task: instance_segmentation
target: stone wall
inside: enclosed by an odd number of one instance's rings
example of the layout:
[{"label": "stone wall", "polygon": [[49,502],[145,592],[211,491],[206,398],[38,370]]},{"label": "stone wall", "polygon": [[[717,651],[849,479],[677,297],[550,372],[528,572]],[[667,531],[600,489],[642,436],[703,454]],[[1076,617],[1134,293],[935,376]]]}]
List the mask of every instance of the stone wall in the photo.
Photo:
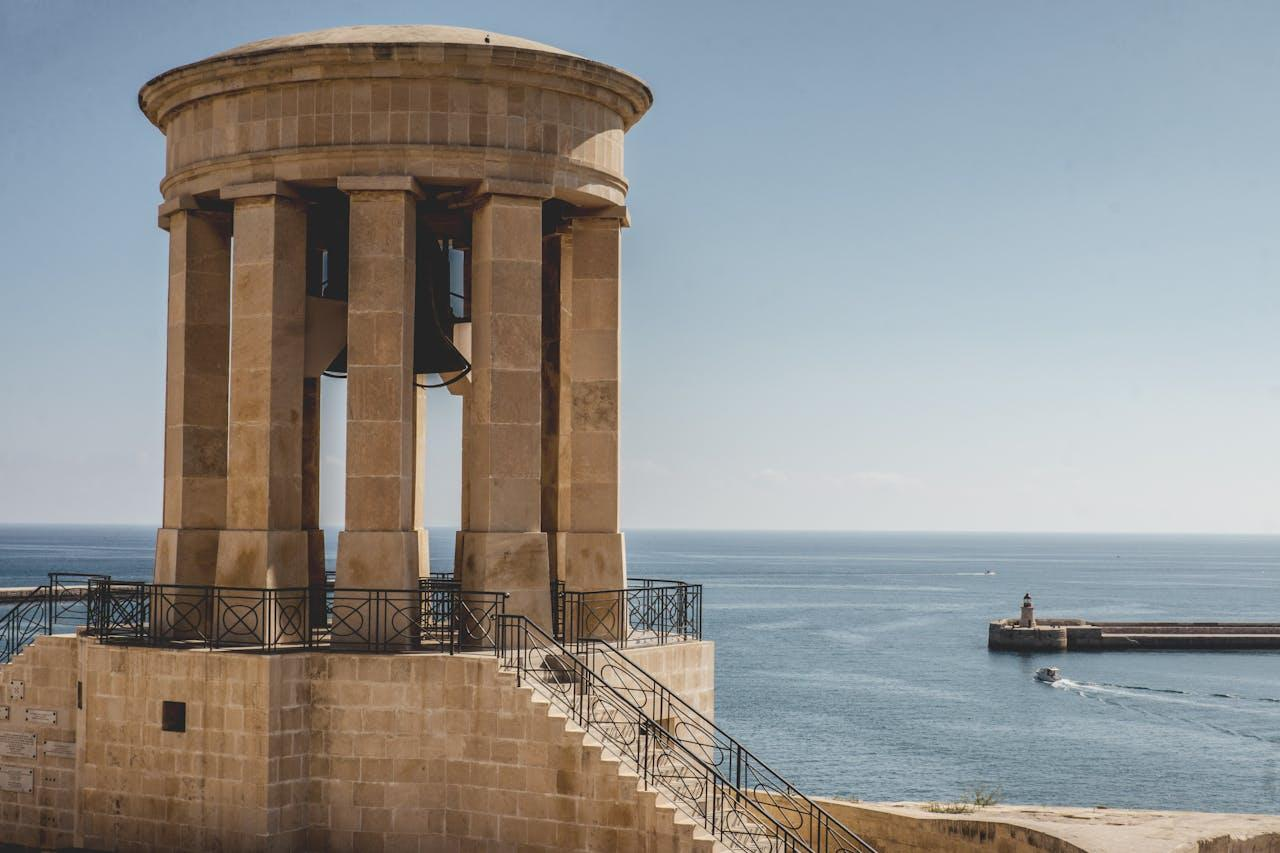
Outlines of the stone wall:
[{"label": "stone wall", "polygon": [[941,815],[926,817],[895,813],[881,808],[838,800],[818,799],[819,803],[846,826],[855,828],[859,835],[879,850],[897,853],[934,853],[945,850],[949,853],[988,853],[995,850],[1001,853],[1088,853],[1085,849],[1041,831],[1008,823],[984,820],[979,816],[953,816]]},{"label": "stone wall", "polygon": [[[73,636],[45,637],[0,668],[0,781],[6,783],[0,786],[0,844],[7,842],[39,847],[57,847],[71,844],[76,818],[76,774],[78,642]],[[6,790],[14,786],[24,786],[29,777],[32,791]],[[27,752],[28,743],[33,747],[34,756]]]},{"label": "stone wall", "polygon": [[[36,771],[34,793],[0,792],[0,842],[117,850],[318,850],[712,850],[713,842],[629,774],[594,741],[485,655],[259,654],[114,647],[68,637],[43,637],[0,671],[2,682],[23,681],[27,699],[9,706],[56,709],[56,727],[0,722],[0,732],[36,731],[40,739],[78,740],[79,758],[3,759]],[[164,702],[183,703],[185,731],[165,731]],[[683,657],[669,648],[651,657],[670,670]],[[83,713],[75,713],[76,680],[83,679]],[[691,678],[705,706],[711,689]],[[710,643],[703,650],[684,653],[693,662],[710,653]]]},{"label": "stone wall", "polygon": [[622,650],[627,657],[661,683],[678,694],[698,711],[714,721],[714,643],[706,641],[675,643],[667,645],[629,648]]}]

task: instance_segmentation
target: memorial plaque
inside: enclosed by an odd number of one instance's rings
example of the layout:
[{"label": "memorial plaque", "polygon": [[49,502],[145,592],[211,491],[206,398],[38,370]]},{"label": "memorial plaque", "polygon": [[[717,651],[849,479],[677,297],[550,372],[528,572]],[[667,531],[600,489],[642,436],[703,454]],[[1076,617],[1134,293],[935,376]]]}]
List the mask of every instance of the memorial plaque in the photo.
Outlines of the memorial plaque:
[{"label": "memorial plaque", "polygon": [[0,732],[0,756],[35,758],[37,754],[36,747],[36,733],[12,732]]},{"label": "memorial plaque", "polygon": [[47,756],[51,756],[69,758],[75,758],[75,742],[50,741],[46,741],[44,745],[44,751]]},{"label": "memorial plaque", "polygon": [[34,776],[32,768],[0,765],[0,791],[7,791],[29,793],[33,792],[33,782]]},{"label": "memorial plaque", "polygon": [[0,706],[0,721],[5,721],[9,720],[10,716],[10,711],[8,706]]},{"label": "memorial plaque", "polygon": [[24,698],[25,692],[24,682],[15,680],[9,682],[8,691],[8,698],[11,700],[20,700]]},{"label": "memorial plaque", "polygon": [[57,721],[57,711],[49,709],[26,709],[26,722],[46,725],[54,725]]}]

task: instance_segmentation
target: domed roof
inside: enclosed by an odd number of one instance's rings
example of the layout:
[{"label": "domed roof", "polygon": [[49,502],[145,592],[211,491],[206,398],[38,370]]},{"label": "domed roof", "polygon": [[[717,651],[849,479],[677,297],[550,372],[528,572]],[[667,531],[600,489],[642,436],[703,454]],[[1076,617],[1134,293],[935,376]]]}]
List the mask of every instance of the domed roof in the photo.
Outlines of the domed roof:
[{"label": "domed roof", "polygon": [[568,56],[576,55],[548,45],[522,38],[475,29],[449,26],[412,24],[414,25],[359,25],[324,29],[254,41],[220,53],[210,58],[225,58],[249,55],[276,50],[326,45],[372,44],[440,44],[491,45],[529,50]]},{"label": "domed roof", "polygon": [[[586,86],[610,99],[610,107],[621,113],[625,127],[630,127],[652,105],[652,93],[642,80],[618,68],[531,40],[478,29],[413,23],[409,25],[354,25],[275,37],[252,42],[164,72],[149,80],[139,91],[139,106],[153,124],[163,128],[166,115],[183,104],[233,91],[279,83],[294,72],[292,66],[314,54],[328,76],[358,76],[382,58],[383,50],[402,55],[412,66],[418,46],[454,48],[456,53],[444,52],[443,64],[461,64],[482,75],[487,68],[500,75],[528,69],[529,73],[573,79],[575,87]],[[429,50],[417,60],[429,66],[438,51]]]}]

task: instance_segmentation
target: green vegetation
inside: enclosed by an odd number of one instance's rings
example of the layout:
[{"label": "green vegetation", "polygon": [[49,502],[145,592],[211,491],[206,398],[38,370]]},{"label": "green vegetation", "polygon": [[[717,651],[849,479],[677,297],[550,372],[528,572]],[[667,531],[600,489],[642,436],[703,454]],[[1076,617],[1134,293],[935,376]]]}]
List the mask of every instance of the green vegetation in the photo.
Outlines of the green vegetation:
[{"label": "green vegetation", "polygon": [[933,813],[946,814],[970,814],[980,808],[998,803],[1002,792],[997,788],[985,788],[979,785],[958,801],[947,803],[931,802],[923,806],[925,810]]}]

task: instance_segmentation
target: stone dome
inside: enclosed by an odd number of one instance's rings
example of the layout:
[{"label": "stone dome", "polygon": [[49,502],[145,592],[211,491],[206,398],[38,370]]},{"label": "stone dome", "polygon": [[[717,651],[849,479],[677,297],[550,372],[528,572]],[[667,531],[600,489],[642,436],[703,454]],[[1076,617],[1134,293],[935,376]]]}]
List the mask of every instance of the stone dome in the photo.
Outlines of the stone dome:
[{"label": "stone dome", "polygon": [[412,24],[408,25],[359,25],[324,29],[254,41],[214,55],[212,59],[252,55],[264,52],[325,45],[395,44],[489,45],[527,50],[566,56],[576,55],[552,46],[517,37],[475,29],[449,26]]}]

